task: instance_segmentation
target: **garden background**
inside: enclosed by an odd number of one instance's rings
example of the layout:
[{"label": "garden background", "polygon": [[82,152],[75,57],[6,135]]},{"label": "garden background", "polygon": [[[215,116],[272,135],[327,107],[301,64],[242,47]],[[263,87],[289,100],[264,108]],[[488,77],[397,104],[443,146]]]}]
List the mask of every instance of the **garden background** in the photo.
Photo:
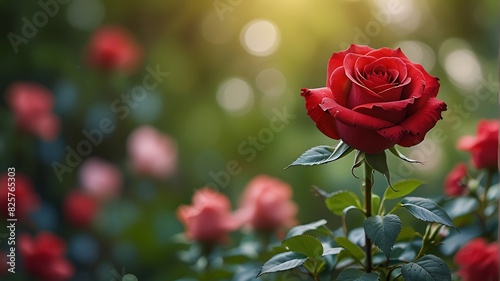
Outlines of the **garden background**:
[{"label": "garden background", "polygon": [[[326,137],[318,131],[306,113],[299,89],[321,87],[325,84],[326,63],[333,52],[347,48],[351,43],[369,45],[374,48],[399,46],[411,60],[422,64],[429,73],[440,78],[441,88],[439,98],[447,103],[448,109],[423,143],[402,151],[411,158],[423,161],[425,165],[403,163],[394,157],[388,156],[393,180],[416,177],[428,183],[416,191],[418,196],[442,197],[444,177],[458,161],[469,162],[469,154],[455,150],[455,142],[460,136],[474,134],[478,120],[497,118],[498,66],[498,1],[412,1],[408,0],[372,1],[247,1],[243,0],[187,1],[102,1],[96,0],[48,1],[26,2],[1,1],[2,34],[0,76],[1,101],[0,106],[0,171],[5,172],[10,167],[29,178],[40,202],[28,217],[17,222],[16,236],[51,231],[66,241],[68,258],[77,270],[71,280],[120,280],[125,273],[132,273],[140,280],[175,280],[189,274],[190,268],[178,253],[187,248],[178,240],[183,228],[176,216],[176,209],[182,204],[189,204],[194,190],[210,185],[228,196],[235,208],[246,184],[255,176],[265,174],[281,179],[293,186],[293,198],[299,209],[297,220],[304,224],[327,216],[331,229],[340,226],[310,189],[313,184],[329,191],[348,188],[359,193],[359,184],[351,175],[352,157],[343,158],[334,165],[283,169],[305,150],[319,144],[334,145],[338,142]],[[70,191],[82,189],[81,168],[87,159],[100,159],[115,166],[120,173],[121,183],[118,191],[102,202],[90,224],[76,227],[66,213],[65,202]],[[60,133],[49,140],[19,129],[6,95],[14,82],[35,82],[48,89],[54,97],[53,113],[60,119]],[[172,139],[172,171],[158,177],[138,174],[133,170],[127,139],[131,132],[146,124]],[[137,46],[137,63],[132,67],[102,70],[89,60],[89,46],[94,32],[108,26],[118,27],[126,32]],[[18,257],[16,274],[4,273],[0,280],[29,280]],[[102,140],[92,142],[88,153],[82,142],[90,142],[86,132],[102,133]],[[375,190],[381,193],[386,188],[385,180],[377,176]],[[228,248],[245,234],[235,232]],[[1,239],[1,251],[8,251],[7,240]],[[143,86],[148,76],[154,79],[151,87]],[[133,93],[142,86],[147,91]]]}]

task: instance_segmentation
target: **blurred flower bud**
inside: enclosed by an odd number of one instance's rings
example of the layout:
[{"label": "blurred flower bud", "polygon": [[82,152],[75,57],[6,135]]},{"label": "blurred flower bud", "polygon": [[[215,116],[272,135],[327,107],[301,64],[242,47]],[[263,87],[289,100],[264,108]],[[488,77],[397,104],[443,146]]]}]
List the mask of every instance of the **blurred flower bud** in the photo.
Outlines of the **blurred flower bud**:
[{"label": "blurred flower bud", "polygon": [[[28,220],[30,213],[36,210],[40,205],[40,200],[38,195],[35,191],[32,183],[30,179],[24,175],[18,172],[16,172],[14,177],[9,177],[8,173],[3,173],[0,177],[0,200],[2,208],[2,212],[6,218],[17,218],[23,220]],[[10,216],[10,212],[8,210],[8,193],[15,194],[10,198],[15,197],[15,207],[14,217]],[[8,179],[14,179],[14,181]]]},{"label": "blurred flower bud", "polygon": [[99,208],[99,204],[95,198],[91,196],[80,191],[71,191],[65,196],[63,208],[65,217],[68,222],[77,227],[83,228],[88,226],[92,221],[96,215]]},{"label": "blurred flower bud", "polygon": [[105,71],[116,70],[128,73],[132,72],[137,68],[142,56],[141,48],[137,45],[126,31],[118,27],[102,27],[95,31],[86,50],[86,57],[87,63],[91,66]]},{"label": "blurred flower bud", "polygon": [[18,128],[23,131],[34,134],[44,140],[51,141],[58,137],[60,130],[60,119],[52,111],[54,102],[54,98],[51,92],[43,86],[36,83],[16,82],[11,85],[6,91],[6,97],[7,103],[10,107],[13,110]]},{"label": "blurred flower bud", "polygon": [[65,242],[60,238],[54,234],[47,232],[42,232],[35,237],[25,234],[20,235],[18,242],[18,249],[23,262],[24,269],[38,280],[49,281],[61,281],[68,280],[74,275],[74,267],[65,257],[66,247]]},{"label": "blurred flower bud", "polygon": [[278,179],[263,175],[254,178],[247,186],[242,197],[241,206],[237,213],[238,217],[247,225],[258,231],[274,231],[280,228],[293,226],[296,222],[295,217],[297,213],[297,206],[292,200],[292,189],[288,184]]},{"label": "blurred flower bud", "polygon": [[179,219],[184,225],[186,229],[185,233],[188,239],[210,244],[222,243],[228,240],[228,233],[238,228],[239,224],[231,214],[231,207],[228,198],[222,194],[209,188],[204,188],[197,191],[194,195],[192,201],[192,205],[187,206],[185,205],[179,207],[177,211],[177,215]]},{"label": "blurred flower bud", "polygon": [[155,177],[160,178],[165,178],[173,176],[175,174],[177,166],[177,147],[175,141],[168,136],[162,134],[152,127],[147,126],[143,126],[134,130],[129,136],[127,140],[127,146],[130,163],[134,172],[138,175]]},{"label": "blurred flower bud", "polygon": [[81,186],[87,193],[97,198],[104,199],[110,199],[117,196],[122,186],[122,174],[115,165],[107,161],[97,157],[90,157],[84,161],[79,171],[79,178]]},{"label": "blurred flower bud", "polygon": [[496,170],[498,166],[498,149],[499,143],[498,139],[499,131],[499,120],[482,120],[478,123],[476,136],[465,136],[460,138],[457,143],[458,149],[470,152],[472,156],[472,164],[478,169],[483,169],[483,168]]}]

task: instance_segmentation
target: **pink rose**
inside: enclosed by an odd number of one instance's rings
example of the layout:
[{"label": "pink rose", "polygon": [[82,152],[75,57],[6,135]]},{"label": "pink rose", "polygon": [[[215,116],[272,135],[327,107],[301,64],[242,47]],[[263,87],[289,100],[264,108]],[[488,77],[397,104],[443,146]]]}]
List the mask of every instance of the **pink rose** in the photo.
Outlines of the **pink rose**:
[{"label": "pink rose", "polygon": [[89,65],[106,71],[113,70],[118,70],[129,73],[134,71],[137,67],[142,56],[142,52],[140,48],[126,31],[119,27],[102,27],[94,32],[86,51],[86,58]]},{"label": "pink rose", "polygon": [[400,49],[391,49],[387,48],[373,49],[367,46],[351,45],[347,50],[334,53],[328,62],[326,87],[314,89],[303,89],[301,94],[305,99],[307,113],[322,133],[333,139],[340,139],[349,146],[366,153],[373,154],[379,153],[397,144],[406,147],[415,145],[423,141],[425,135],[436,123],[441,117],[441,112],[446,110],[446,104],[436,98],[440,86],[437,78],[428,74],[421,65],[411,62]]},{"label": "pink rose", "polygon": [[242,221],[256,230],[261,231],[273,231],[283,227],[288,227],[293,226],[296,222],[295,217],[297,213],[297,206],[292,200],[292,189],[288,184],[278,179],[263,175],[254,178],[247,186],[244,192],[241,203],[241,207],[238,214]]},{"label": "pink rose", "polygon": [[79,171],[79,176],[81,187],[89,194],[101,199],[110,199],[117,196],[122,186],[122,174],[115,165],[107,161],[97,157],[90,157],[84,161]]},{"label": "pink rose", "polygon": [[[18,172],[15,173],[14,181],[10,180],[9,179],[8,173],[3,173],[0,177],[0,200],[2,208],[1,212],[3,213],[6,218],[10,218],[7,206],[8,206],[8,192],[13,193],[16,199],[16,204],[15,217],[22,220],[28,220],[30,214],[37,209],[40,205],[40,199],[38,195],[35,191],[32,183],[30,179],[26,176]],[[13,181],[15,184],[15,192],[10,192],[8,184],[10,183],[12,188]]]},{"label": "pink rose", "polygon": [[227,197],[209,188],[204,188],[197,191],[194,195],[192,201],[192,205],[188,206],[184,205],[179,207],[177,211],[177,215],[179,219],[184,225],[186,229],[185,233],[188,239],[199,241],[199,242],[213,244],[218,243],[222,243],[228,240],[228,233],[238,228],[240,224],[232,217],[230,203]]},{"label": "pink rose", "polygon": [[477,169],[481,169],[485,168],[490,169],[497,169],[498,165],[498,147],[499,143],[498,139],[499,129],[499,120],[482,120],[478,122],[477,132],[477,136],[465,136],[459,139],[457,143],[458,149],[470,152],[472,155],[472,163]]},{"label": "pink rose", "polygon": [[175,141],[168,136],[160,133],[154,127],[144,126],[136,129],[130,134],[127,140],[127,145],[128,153],[133,171],[139,175],[150,176],[160,178],[172,177],[175,174],[177,166],[177,147]]},{"label": "pink rose", "polygon": [[17,82],[12,84],[6,91],[6,95],[7,103],[14,112],[17,125],[23,131],[34,134],[44,140],[51,141],[58,137],[60,130],[60,119],[52,112],[54,100],[54,98],[50,91],[41,85],[34,83]]},{"label": "pink rose", "polygon": [[20,235],[18,242],[18,249],[23,261],[24,269],[33,276],[39,278],[36,280],[51,281],[60,281],[69,280],[74,274],[74,266],[65,258],[66,246],[63,240],[54,234],[47,232],[41,232],[38,236],[33,238],[27,234]]},{"label": "pink rose", "polygon": [[64,200],[63,208],[65,217],[68,222],[77,227],[83,228],[88,226],[92,221],[95,217],[98,211],[99,207],[99,202],[93,197],[80,191],[75,190],[68,193]]},{"label": "pink rose", "polygon": [[499,281],[499,252],[498,243],[487,244],[487,243],[483,238],[478,238],[471,241],[457,252],[454,258],[455,263],[460,266],[456,274],[460,276],[462,281],[474,281],[478,280],[485,281]]},{"label": "pink rose", "polygon": [[453,169],[447,176],[445,180],[444,187],[444,191],[446,195],[451,196],[458,196],[462,195],[466,192],[467,186],[466,180],[467,172],[467,166],[463,163],[458,163]]}]

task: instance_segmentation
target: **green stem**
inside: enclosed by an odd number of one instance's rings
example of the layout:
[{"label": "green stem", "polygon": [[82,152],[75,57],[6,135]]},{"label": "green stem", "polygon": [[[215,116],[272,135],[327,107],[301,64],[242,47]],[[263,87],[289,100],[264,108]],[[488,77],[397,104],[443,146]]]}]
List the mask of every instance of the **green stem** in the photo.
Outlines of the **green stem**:
[{"label": "green stem", "polygon": [[[372,188],[373,184],[372,179],[373,173],[373,169],[365,162],[364,167],[365,165],[365,177],[364,181],[365,195],[365,212],[366,218],[372,217],[372,209],[371,205],[372,197]],[[372,271],[372,243],[368,236],[365,233],[365,243],[366,249],[365,247],[366,259],[366,268],[365,268],[368,273]]]},{"label": "green stem", "polygon": [[479,209],[476,213],[483,231],[485,234],[487,230],[486,223],[487,218],[484,212],[487,206],[487,194],[491,185],[492,178],[494,173],[493,170],[488,170],[483,191],[483,193],[482,194],[478,196],[479,202]]}]

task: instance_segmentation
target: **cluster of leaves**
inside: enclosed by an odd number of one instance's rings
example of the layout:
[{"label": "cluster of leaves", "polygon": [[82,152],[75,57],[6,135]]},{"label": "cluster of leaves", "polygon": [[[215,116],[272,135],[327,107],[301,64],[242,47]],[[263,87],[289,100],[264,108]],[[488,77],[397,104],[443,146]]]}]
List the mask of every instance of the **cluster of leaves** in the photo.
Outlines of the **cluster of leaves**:
[{"label": "cluster of leaves", "polygon": [[458,231],[452,232],[444,238],[443,243],[440,247],[440,251],[447,256],[454,254],[462,246],[469,241],[477,237],[485,237],[492,241],[497,240],[498,228],[498,218],[497,214],[498,210],[499,190],[498,183],[492,186],[493,171],[486,171],[486,173],[481,173],[475,178],[468,179],[467,185],[467,190],[463,195],[450,198],[443,198],[440,203],[452,219]]},{"label": "cluster of leaves", "polygon": [[[386,163],[385,152],[378,154],[368,154],[357,152],[353,169],[364,164],[369,168],[367,176],[371,182],[374,170],[383,174],[389,183],[382,197],[368,191],[371,204],[362,204],[360,198],[354,192],[343,190],[329,194],[318,188],[314,189],[324,197],[325,204],[334,215],[341,216],[342,227],[334,231],[327,229],[325,220],[295,227],[290,230],[282,244],[285,251],[275,255],[264,264],[259,275],[298,268],[314,280],[331,280],[333,274],[338,274],[337,280],[395,280],[402,279],[410,281],[451,280],[451,274],[449,268],[441,258],[427,253],[430,247],[440,243],[439,231],[444,227],[454,228],[453,221],[444,209],[428,198],[414,197],[405,197],[424,183],[420,180],[412,179],[404,180],[391,185],[389,170]],[[354,150],[341,142],[336,148],[321,146],[308,150],[291,165],[317,165],[335,161]],[[404,225],[400,217],[403,208],[417,219],[428,223],[424,233],[419,232],[408,225]],[[347,228],[347,216],[355,211],[363,216],[362,227]],[[416,162],[405,157],[396,150],[390,149],[394,154],[406,161]],[[391,208],[386,210],[386,202],[397,201]],[[375,246],[366,246],[368,240]]]},{"label": "cluster of leaves", "polygon": [[[265,263],[260,274],[292,269],[301,266],[305,268],[307,273],[315,280],[320,280],[320,274],[327,268],[335,270],[347,269],[342,270],[336,280],[395,280],[401,276],[406,280],[451,280],[451,274],[445,262],[435,255],[425,255],[426,250],[439,241],[438,233],[442,226],[453,227],[452,220],[443,209],[430,199],[415,197],[406,197],[394,205],[390,212],[385,212],[384,201],[399,199],[415,190],[423,182],[416,180],[407,180],[396,183],[392,188],[388,186],[382,198],[376,196],[372,197],[372,210],[376,215],[364,219],[362,228],[355,228],[348,231],[346,221],[348,213],[355,211],[365,214],[357,195],[350,191],[339,191],[328,195],[325,199],[325,204],[333,214],[342,216],[343,228],[332,232],[325,225],[327,221],[323,220],[309,224],[298,226],[290,230],[282,244],[287,251],[276,255]],[[430,223],[423,234],[418,232],[408,225],[404,225],[397,213],[400,208],[407,209],[415,218]],[[365,272],[365,233],[376,247],[372,248],[374,272],[369,273]]]}]

